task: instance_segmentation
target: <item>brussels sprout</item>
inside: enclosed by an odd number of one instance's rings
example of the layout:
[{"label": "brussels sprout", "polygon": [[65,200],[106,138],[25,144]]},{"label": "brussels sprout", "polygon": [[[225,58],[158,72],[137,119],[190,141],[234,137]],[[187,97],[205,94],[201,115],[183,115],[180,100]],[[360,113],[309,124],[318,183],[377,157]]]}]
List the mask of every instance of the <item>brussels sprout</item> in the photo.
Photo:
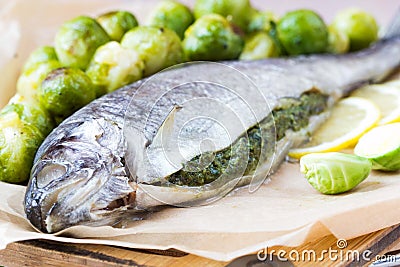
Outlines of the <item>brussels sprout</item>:
[{"label": "brussels sprout", "polygon": [[372,15],[365,12],[359,9],[352,8],[344,10],[337,14],[332,25],[336,29],[340,32],[345,33],[348,37],[350,41],[350,51],[354,51],[362,49],[367,47],[373,42],[377,40],[378,36],[378,27],[377,23],[375,19]]},{"label": "brussels sprout", "polygon": [[241,53],[244,43],[241,37],[235,34],[229,22],[222,16],[215,14],[209,14],[211,15],[206,15],[200,18],[185,31],[185,38],[182,45],[186,55],[189,60],[218,60],[237,59]]},{"label": "brussels sprout", "polygon": [[16,183],[26,182],[29,178],[30,171],[32,167],[35,154],[37,149],[40,145],[44,138],[44,135],[35,127],[22,121],[16,112],[8,112],[0,116],[0,180],[5,182]]},{"label": "brussels sprout", "polygon": [[27,124],[31,125],[37,128],[43,135],[43,136],[47,136],[55,126],[55,124],[50,115],[35,99],[26,99],[22,96],[16,94],[2,110],[1,109],[0,116],[9,113],[14,113],[18,114],[20,120]]},{"label": "brussels sprout", "polygon": [[129,12],[125,11],[113,11],[99,16],[97,19],[98,22],[108,34],[112,40],[119,42],[122,38],[125,33],[130,30],[138,26],[138,23],[135,16]]},{"label": "brussels sprout", "polygon": [[230,22],[238,26],[243,30],[247,30],[247,25],[255,11],[251,6],[249,0],[202,0],[197,0],[194,7],[194,14],[196,19],[208,14],[219,14],[227,18],[229,22]]},{"label": "brussels sprout", "polygon": [[85,70],[97,48],[111,40],[110,38],[103,28],[92,18],[84,16],[80,16],[63,24],[55,36],[55,49],[58,57],[63,66],[81,68],[79,69]]},{"label": "brussels sprout", "polygon": [[400,123],[396,122],[376,127],[371,130],[363,135],[359,140],[357,144],[354,149],[355,154],[369,159],[372,163],[372,168],[377,170],[390,171],[396,171],[400,170]]},{"label": "brussels sprout", "polygon": [[184,55],[180,39],[175,32],[167,28],[159,28],[146,26],[142,26],[131,30],[125,34],[121,42],[122,47],[132,49],[138,53],[143,60],[145,65],[144,72],[144,76],[148,76],[175,64],[182,63],[184,60]]},{"label": "brussels sprout", "polygon": [[172,0],[166,0],[159,3],[152,12],[149,17],[148,24],[155,27],[165,27],[175,31],[180,38],[183,39],[184,33],[187,28],[192,24],[194,19],[192,14],[189,8],[182,4]]},{"label": "brussels sprout", "polygon": [[276,43],[278,47],[279,53],[280,56],[287,55],[289,55],[288,54],[280,40],[278,34],[277,28],[277,24],[275,22],[271,22],[271,28],[269,32],[268,33],[275,42]]},{"label": "brussels sprout", "polygon": [[36,63],[37,64],[30,64],[30,67],[24,70],[19,77],[17,81],[17,92],[21,95],[27,98],[35,98],[37,93],[37,89],[45,78],[47,74],[53,70],[61,67],[61,63],[58,61],[53,59],[48,61]]},{"label": "brussels sprout", "polygon": [[279,39],[277,31],[277,27],[276,23],[277,19],[273,13],[269,11],[265,11],[261,12],[260,11],[256,11],[254,15],[252,17],[249,23],[247,31],[251,33],[263,31],[263,32],[267,32],[269,36],[273,39],[277,49],[278,56],[282,55],[286,55],[286,52],[282,44]]},{"label": "brussels sprout", "polygon": [[41,105],[53,115],[57,122],[67,117],[77,110],[95,99],[96,95],[95,88],[90,79],[84,72],[79,69],[73,68],[60,68],[49,73],[49,74],[38,89],[38,98]]},{"label": "brussels sprout", "polygon": [[350,42],[349,41],[349,37],[343,32],[338,31],[337,29],[333,27],[329,27],[328,30],[329,35],[328,38],[328,44],[327,52],[336,54],[345,53],[349,50],[349,46]]},{"label": "brussels sprout", "polygon": [[58,60],[54,47],[48,46],[42,46],[33,51],[28,58],[24,65],[22,69],[22,72],[24,72],[29,69],[30,69],[38,63],[42,63],[53,60],[58,61]]},{"label": "brussels sprout", "polygon": [[110,92],[122,86],[138,80],[143,76],[144,64],[136,51],[124,48],[117,42],[113,41],[102,46],[97,49],[86,72],[96,87],[96,96],[98,97],[107,92]]},{"label": "brussels sprout", "polygon": [[321,53],[326,52],[328,44],[328,30],[324,22],[318,14],[311,10],[297,10],[286,13],[278,22],[277,27],[277,31],[279,39],[286,51],[291,55]]},{"label": "brussels sprout", "polygon": [[304,173],[307,180],[315,189],[324,194],[339,194],[351,190],[369,176],[372,166],[371,162],[368,159],[354,155],[335,152],[330,152],[328,153],[314,153],[303,156],[300,160],[300,169],[302,173]]},{"label": "brussels sprout", "polygon": [[252,60],[263,59],[273,57],[279,57],[279,48],[275,41],[268,33],[264,32],[259,32],[253,34],[246,38],[245,45],[241,54],[240,55],[240,60]]},{"label": "brussels sprout", "polygon": [[272,29],[272,25],[274,24],[276,20],[275,16],[272,12],[268,11],[262,11],[264,12],[256,11],[252,17],[251,18],[248,25],[247,30],[249,32],[254,32],[263,31],[268,32]]}]

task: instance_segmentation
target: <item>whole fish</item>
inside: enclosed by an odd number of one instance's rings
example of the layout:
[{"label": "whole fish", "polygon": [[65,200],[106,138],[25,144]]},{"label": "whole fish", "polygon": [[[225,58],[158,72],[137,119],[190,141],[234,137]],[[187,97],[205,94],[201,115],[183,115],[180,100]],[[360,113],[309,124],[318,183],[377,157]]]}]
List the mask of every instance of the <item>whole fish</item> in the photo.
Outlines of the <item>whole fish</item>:
[{"label": "whole fish", "polygon": [[400,64],[400,40],[397,36],[400,27],[395,27],[385,39],[362,51],[341,55],[316,55],[305,57],[251,61],[232,61],[221,64],[213,63],[187,64],[134,83],[94,101],[61,123],[47,138],[38,150],[25,197],[25,209],[27,217],[36,228],[44,232],[53,233],[75,225],[112,225],[126,218],[140,218],[155,207],[162,205],[188,206],[208,203],[223,196],[234,188],[250,184],[254,190],[260,185],[267,175],[281,163],[290,148],[304,142],[329,114],[329,110],[335,102],[360,84],[380,81]]}]

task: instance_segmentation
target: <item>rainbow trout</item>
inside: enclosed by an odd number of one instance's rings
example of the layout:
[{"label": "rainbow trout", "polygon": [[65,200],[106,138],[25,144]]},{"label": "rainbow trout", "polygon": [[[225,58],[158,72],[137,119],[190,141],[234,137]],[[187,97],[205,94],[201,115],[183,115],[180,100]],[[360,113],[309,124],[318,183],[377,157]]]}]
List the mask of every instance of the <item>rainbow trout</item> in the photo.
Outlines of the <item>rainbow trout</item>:
[{"label": "rainbow trout", "polygon": [[25,197],[25,209],[27,217],[36,228],[44,232],[53,233],[75,225],[112,225],[125,219],[141,218],[155,208],[164,205],[187,206],[205,204],[218,199],[237,187],[248,185],[251,190],[256,190],[268,175],[279,166],[290,148],[301,144],[325,119],[334,103],[360,84],[380,81],[400,64],[400,39],[396,35],[399,29],[393,28],[389,37],[362,51],[340,55],[315,55],[304,57],[250,61],[234,61],[219,63],[186,64],[129,85],[92,102],[61,123],[46,139],[38,150]]}]

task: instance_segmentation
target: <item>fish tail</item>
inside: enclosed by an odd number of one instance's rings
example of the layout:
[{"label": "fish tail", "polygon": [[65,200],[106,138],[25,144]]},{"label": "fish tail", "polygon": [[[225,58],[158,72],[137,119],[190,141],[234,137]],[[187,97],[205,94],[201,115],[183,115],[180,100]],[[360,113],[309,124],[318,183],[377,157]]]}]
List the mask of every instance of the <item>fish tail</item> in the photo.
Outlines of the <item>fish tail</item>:
[{"label": "fish tail", "polygon": [[391,39],[396,37],[400,37],[400,7],[395,14],[391,21],[387,27],[383,36],[383,39]]}]

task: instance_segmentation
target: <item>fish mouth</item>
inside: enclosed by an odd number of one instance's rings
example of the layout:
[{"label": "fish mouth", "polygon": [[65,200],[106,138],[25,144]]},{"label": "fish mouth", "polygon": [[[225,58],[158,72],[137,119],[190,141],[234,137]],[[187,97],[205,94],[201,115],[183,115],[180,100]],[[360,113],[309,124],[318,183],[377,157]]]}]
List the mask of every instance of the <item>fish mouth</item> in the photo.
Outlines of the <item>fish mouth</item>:
[{"label": "fish mouth", "polygon": [[[88,169],[86,168],[78,169],[72,164],[68,162],[57,162],[50,160],[41,160],[34,167],[26,193],[24,206],[27,217],[33,226],[40,231],[47,233],[53,233],[78,224],[83,225],[100,225],[116,223],[122,215],[122,211],[134,206],[136,197],[135,192],[135,184],[126,177],[122,176],[116,177],[106,173],[103,165],[101,164],[95,169]],[[114,186],[114,192],[109,188]]]},{"label": "fish mouth", "polygon": [[60,172],[57,180],[65,176],[68,170],[69,165],[68,163],[60,164],[53,164],[53,162],[45,160],[47,161],[39,161],[37,165],[33,169],[30,180],[28,184],[24,201],[25,212],[32,225],[37,229],[43,232],[48,232],[45,222],[48,211],[52,208],[50,204],[52,200],[56,200],[58,196],[54,187],[51,191],[46,191],[46,188],[50,188],[51,181],[52,177],[55,173]]},{"label": "fish mouth", "polygon": [[112,202],[105,208],[94,207],[84,214],[89,214],[85,217],[77,216],[71,213],[65,213],[61,207],[57,204],[52,207],[45,218],[42,223],[46,227],[44,232],[51,233],[55,233],[73,226],[79,225],[92,226],[114,225],[120,222],[127,213],[132,213],[132,219],[140,219],[144,216],[138,215],[145,211],[133,209],[136,197],[135,191],[120,199],[118,199]]}]

